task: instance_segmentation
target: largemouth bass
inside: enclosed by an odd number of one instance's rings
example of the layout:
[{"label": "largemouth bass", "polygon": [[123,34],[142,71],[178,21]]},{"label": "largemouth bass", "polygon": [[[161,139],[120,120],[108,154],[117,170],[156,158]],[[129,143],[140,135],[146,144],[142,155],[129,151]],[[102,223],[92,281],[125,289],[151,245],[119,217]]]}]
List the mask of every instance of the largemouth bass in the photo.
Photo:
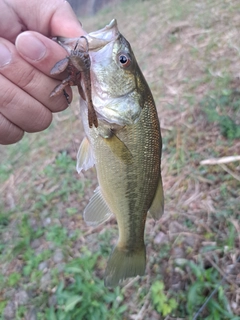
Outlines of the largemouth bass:
[{"label": "largemouth bass", "polygon": [[[119,230],[119,237],[118,242],[109,258],[105,273],[105,286],[116,286],[121,280],[138,275],[144,275],[146,263],[146,253],[144,241],[144,233],[146,217],[148,212],[152,215],[154,219],[159,219],[163,212],[164,203],[161,173],[161,137],[159,121],[153,97],[146,81],[137,63],[129,43],[118,30],[116,20],[113,20],[109,25],[98,31],[86,35],[90,45],[89,53],[91,60],[92,99],[98,120],[98,127],[89,128],[87,103],[82,97],[80,103],[80,110],[86,136],[81,144],[78,154],[77,169],[79,173],[95,165],[98,179],[99,185],[84,212],[84,218],[87,224],[95,226],[107,220],[113,212],[116,218]],[[64,43],[69,48],[71,40]]]}]

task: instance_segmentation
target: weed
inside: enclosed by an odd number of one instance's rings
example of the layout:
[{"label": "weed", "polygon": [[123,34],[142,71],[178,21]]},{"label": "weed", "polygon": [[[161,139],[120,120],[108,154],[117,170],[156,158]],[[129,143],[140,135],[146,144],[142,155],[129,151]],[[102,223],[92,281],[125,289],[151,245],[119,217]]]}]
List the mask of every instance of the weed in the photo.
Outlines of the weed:
[{"label": "weed", "polygon": [[109,243],[111,243],[111,241],[114,235],[115,231],[114,229],[106,229],[106,231],[101,234],[98,235],[99,243],[99,250],[101,253],[105,258],[108,257],[112,250],[111,246],[109,246]]},{"label": "weed", "polygon": [[[237,94],[237,100],[236,95],[232,92],[226,92],[226,94],[221,96],[215,97],[206,97],[201,103],[201,104],[209,122],[213,122],[218,124],[220,128],[222,135],[228,139],[236,139],[240,138],[240,128],[239,123],[235,122],[238,118],[236,113],[239,113],[240,104],[240,100]],[[228,114],[228,112],[232,114],[231,118]]]},{"label": "weed", "polygon": [[202,265],[198,265],[191,261],[187,263],[189,273],[192,273],[195,279],[193,283],[189,286],[187,298],[187,302],[186,306],[188,314],[192,317],[206,300],[206,296],[210,294],[214,289],[217,289],[217,293],[208,303],[206,308],[208,312],[211,316],[206,316],[204,319],[233,319],[234,315],[226,310],[228,310],[227,306],[228,302],[224,293],[224,289],[222,285],[220,285],[221,281],[221,277],[215,269],[211,268],[205,269]]},{"label": "weed", "polygon": [[176,309],[178,305],[175,299],[173,298],[169,298],[164,292],[164,286],[163,282],[159,281],[154,282],[154,283],[151,288],[151,292],[152,302],[157,312],[164,316],[164,317],[170,314]]},{"label": "weed", "polygon": [[28,253],[30,243],[31,241],[38,238],[43,235],[43,230],[39,228],[38,230],[34,230],[31,226],[29,221],[29,217],[27,214],[23,214],[19,223],[17,227],[18,229],[19,240],[18,241],[14,246],[12,252],[13,255],[19,254],[21,252],[26,249]]},{"label": "weed", "polygon": [[6,227],[8,224],[10,220],[9,218],[9,214],[7,213],[0,213],[0,230],[2,226],[3,227]]},{"label": "weed", "polygon": [[7,285],[11,287],[12,287],[16,286],[21,278],[21,274],[16,272],[14,272],[10,274],[8,278]]},{"label": "weed", "polygon": [[25,265],[23,269],[23,272],[24,276],[28,276],[33,272],[35,272],[33,276],[35,278],[37,275],[38,277],[37,269],[40,262],[47,260],[51,255],[51,251],[49,250],[45,250],[40,253],[41,254],[36,255],[34,251],[34,250],[29,248],[28,250],[24,252],[23,257],[24,262],[25,260]]},{"label": "weed", "polygon": [[0,171],[1,183],[2,183],[7,180],[10,175],[12,170],[12,166],[9,164],[3,164],[2,166],[1,164]]},{"label": "weed", "polygon": [[7,303],[7,301],[0,301],[0,319],[2,320],[1,314],[2,314]]},{"label": "weed", "polygon": [[54,226],[49,227],[47,231],[46,232],[46,239],[54,243],[58,246],[60,246],[67,242],[68,238],[67,233],[67,229],[60,226],[56,225]]},{"label": "weed", "polygon": [[78,209],[74,207],[70,207],[66,209],[66,213],[67,212],[69,216],[75,215],[78,211]]},{"label": "weed", "polygon": [[75,259],[68,264],[65,269],[65,275],[70,281],[70,285],[65,285],[64,282],[61,282],[56,292],[57,304],[57,308],[49,308],[46,312],[47,319],[68,320],[87,319],[91,320],[98,319],[112,319],[113,315],[116,320],[122,318],[122,313],[126,310],[126,306],[122,302],[123,299],[118,288],[113,291],[108,291],[104,286],[103,282],[97,278],[93,276],[93,271],[96,266],[97,259],[100,258],[98,254],[93,255],[89,252],[85,251],[84,255],[79,259]]},{"label": "weed", "polygon": [[27,310],[26,306],[19,306],[16,312],[16,320],[20,320],[23,319],[24,315],[25,315]]}]

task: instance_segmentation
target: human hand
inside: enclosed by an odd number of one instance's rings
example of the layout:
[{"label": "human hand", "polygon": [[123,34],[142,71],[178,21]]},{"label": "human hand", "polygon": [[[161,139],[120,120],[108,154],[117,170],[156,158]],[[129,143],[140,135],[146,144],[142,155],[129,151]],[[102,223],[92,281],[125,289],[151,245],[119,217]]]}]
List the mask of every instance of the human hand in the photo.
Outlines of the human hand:
[{"label": "human hand", "polygon": [[[10,144],[18,141],[24,136],[24,131],[29,132],[35,132],[43,130],[50,125],[52,118],[52,112],[56,112],[64,110],[68,105],[66,98],[62,95],[58,95],[50,99],[49,96],[54,87],[60,83],[60,78],[55,76],[50,76],[50,71],[57,61],[63,59],[66,55],[66,51],[56,43],[48,38],[53,36],[76,37],[80,36],[85,33],[67,1],[61,0],[6,0],[0,2],[0,86],[1,90],[0,99],[0,144]],[[66,91],[70,100],[72,96],[70,87],[66,87]]]}]

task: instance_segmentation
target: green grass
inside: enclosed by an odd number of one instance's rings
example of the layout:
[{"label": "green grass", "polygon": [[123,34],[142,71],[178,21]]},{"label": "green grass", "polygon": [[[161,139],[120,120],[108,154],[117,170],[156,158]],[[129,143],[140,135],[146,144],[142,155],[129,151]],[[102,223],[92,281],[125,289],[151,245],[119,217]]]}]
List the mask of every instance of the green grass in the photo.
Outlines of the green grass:
[{"label": "green grass", "polygon": [[230,90],[225,90],[223,95],[217,96],[215,95],[204,98],[201,104],[209,122],[212,123],[216,123],[219,127],[222,135],[226,138],[230,140],[235,139],[240,139],[240,126],[238,122],[240,118],[240,101],[238,92],[233,92]]},{"label": "green grass", "polygon": [[114,290],[110,291],[105,288],[103,282],[98,278],[93,276],[92,272],[97,266],[97,261],[99,258],[99,253],[94,255],[87,250],[80,258],[74,259],[66,266],[64,274],[65,278],[69,278],[71,282],[67,287],[63,281],[59,284],[56,293],[56,299],[57,303],[54,309],[53,307],[46,310],[46,319],[62,319],[66,320],[77,319],[113,319],[121,319],[121,315],[127,308],[123,303],[123,297],[118,287]]},{"label": "green grass", "polygon": [[164,286],[163,282],[157,281],[152,285],[151,290],[152,302],[156,309],[158,313],[162,315],[162,316],[166,316],[172,313],[178,306],[178,304],[174,298],[169,298],[164,292]]},{"label": "green grass", "polygon": [[[26,134],[22,141],[15,145],[0,148],[0,319],[3,319],[4,310],[14,294],[22,290],[28,293],[29,298],[26,304],[17,307],[15,319],[26,319],[33,307],[39,320],[120,319],[164,319],[169,316],[192,320],[211,294],[214,293],[196,319],[239,319],[240,311],[237,301],[237,275],[239,271],[239,204],[239,162],[228,163],[226,167],[218,165],[206,166],[199,163],[205,159],[239,155],[240,99],[237,75],[240,43],[238,32],[237,13],[240,9],[239,1],[215,1],[205,0],[200,2],[178,1],[137,1],[131,0],[107,7],[93,17],[81,18],[86,30],[91,31],[101,28],[113,18],[117,18],[120,30],[130,42],[154,95],[162,127],[163,145],[162,170],[165,194],[165,214],[159,223],[147,218],[146,228],[147,268],[144,277],[124,281],[119,287],[112,289],[105,288],[103,282],[104,272],[109,254],[116,242],[118,234],[116,222],[112,220],[95,229],[87,228],[81,215],[97,183],[95,169],[79,176],[75,169],[77,149],[84,135],[77,113],[78,107],[77,95],[71,107],[60,115],[45,132],[34,134]],[[223,281],[223,274],[228,278]]]}]

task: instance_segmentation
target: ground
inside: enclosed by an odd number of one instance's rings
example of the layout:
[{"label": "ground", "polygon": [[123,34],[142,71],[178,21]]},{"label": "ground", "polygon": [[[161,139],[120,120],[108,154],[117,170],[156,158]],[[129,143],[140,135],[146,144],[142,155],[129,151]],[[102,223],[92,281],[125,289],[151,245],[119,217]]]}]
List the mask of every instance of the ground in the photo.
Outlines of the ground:
[{"label": "ground", "polygon": [[[80,18],[88,32],[104,27],[113,18],[117,18],[120,30],[130,42],[142,70],[154,95],[161,125],[163,141],[162,170],[165,199],[165,213],[157,223],[149,217],[146,223],[147,268],[145,276],[127,280],[115,289],[106,289],[103,284],[103,276],[109,254],[117,239],[117,226],[114,218],[95,229],[86,226],[82,217],[83,210],[97,185],[95,169],[79,175],[75,171],[76,154],[84,134],[79,116],[77,92],[70,108],[62,113],[54,116],[53,124],[45,132],[26,135],[19,144],[0,148],[1,163],[0,168],[0,319],[127,319],[240,319],[240,221],[240,167],[239,163],[240,147],[240,104],[239,77],[240,39],[239,35],[240,19],[240,1],[208,0],[195,1],[157,0],[133,1],[107,7],[94,17]],[[213,158],[222,160],[209,165],[201,161]],[[229,162],[224,158],[232,156]]]}]

